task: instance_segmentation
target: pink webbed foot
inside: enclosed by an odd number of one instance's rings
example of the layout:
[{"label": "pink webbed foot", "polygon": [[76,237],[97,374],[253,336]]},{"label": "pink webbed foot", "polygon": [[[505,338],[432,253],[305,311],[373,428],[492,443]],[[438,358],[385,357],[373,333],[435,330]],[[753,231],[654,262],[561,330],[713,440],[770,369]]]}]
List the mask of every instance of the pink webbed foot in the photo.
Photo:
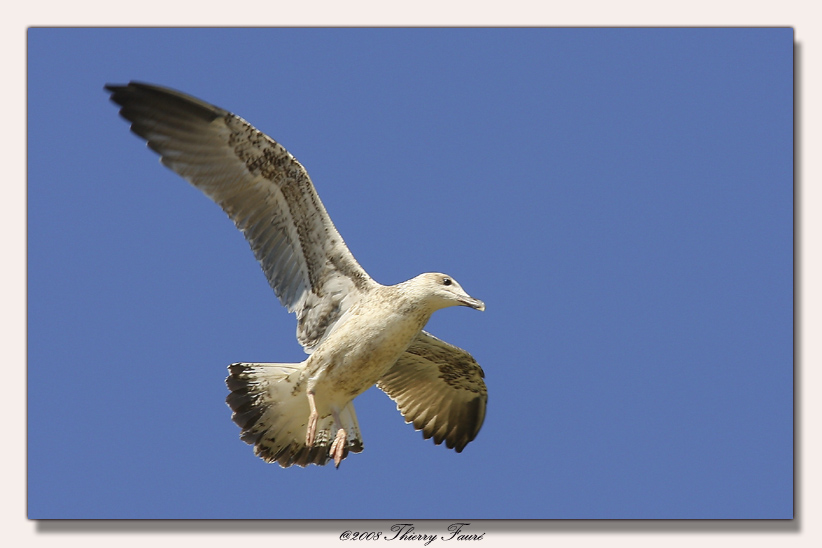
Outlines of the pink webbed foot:
[{"label": "pink webbed foot", "polygon": [[338,468],[344,456],[344,452],[346,444],[347,435],[344,429],[340,428],[337,433],[335,439],[330,448],[328,455],[334,459],[335,465]]}]

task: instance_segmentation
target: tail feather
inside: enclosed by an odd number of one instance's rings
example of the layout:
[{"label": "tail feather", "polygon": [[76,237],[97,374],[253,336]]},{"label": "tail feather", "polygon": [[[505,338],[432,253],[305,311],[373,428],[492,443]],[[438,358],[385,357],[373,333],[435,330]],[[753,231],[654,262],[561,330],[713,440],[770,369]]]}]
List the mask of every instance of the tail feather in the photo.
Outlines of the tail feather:
[{"label": "tail feather", "polygon": [[[304,466],[311,464],[324,465],[330,460],[328,452],[336,434],[333,415],[320,413],[315,442],[310,448],[305,445],[306,429],[310,410],[304,386],[300,381],[304,364],[258,363],[236,363],[229,366],[229,375],[226,380],[230,393],[225,401],[233,411],[232,419],[242,430],[241,439],[254,447],[255,454],[268,462],[276,462],[283,467],[294,465]],[[348,403],[339,414],[340,420],[348,435],[344,456],[351,452],[361,452],[363,447],[353,403]]]}]

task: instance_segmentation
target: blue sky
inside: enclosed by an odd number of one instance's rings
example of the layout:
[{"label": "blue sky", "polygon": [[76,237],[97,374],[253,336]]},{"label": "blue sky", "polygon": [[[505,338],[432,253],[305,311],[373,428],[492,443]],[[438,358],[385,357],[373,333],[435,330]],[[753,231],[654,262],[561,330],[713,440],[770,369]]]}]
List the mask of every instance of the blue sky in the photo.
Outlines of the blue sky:
[{"label": "blue sky", "polygon": [[[281,30],[28,30],[28,516],[39,518],[790,518],[793,513],[793,180],[792,29]],[[489,391],[488,415],[479,436],[460,454],[435,445],[405,423],[388,397],[373,388],[355,401],[366,449],[335,468],[284,469],[261,462],[241,440],[224,402],[226,366],[235,361],[300,361],[294,318],[281,308],[242,237],[218,207],[169,170],[130,132],[101,87],[136,79],[174,87],[235,112],[280,142],[306,166],[335,224],[361,265],[380,283],[395,283],[431,269],[451,273],[488,310],[448,309],[434,315],[427,330],[470,351],[483,366]]]}]

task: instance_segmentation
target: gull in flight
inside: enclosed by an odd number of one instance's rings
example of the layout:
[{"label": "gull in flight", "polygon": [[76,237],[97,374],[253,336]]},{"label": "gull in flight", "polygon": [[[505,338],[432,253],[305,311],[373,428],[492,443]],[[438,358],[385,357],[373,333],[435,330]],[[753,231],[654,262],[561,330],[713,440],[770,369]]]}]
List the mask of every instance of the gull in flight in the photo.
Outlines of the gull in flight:
[{"label": "gull in flight", "polygon": [[484,311],[485,303],[467,294],[452,276],[429,272],[389,287],[375,282],[355,260],[332,222],[303,166],[278,143],[232,113],[172,89],[135,82],[125,85],[107,85],[111,100],[120,106],[120,114],[131,123],[131,130],[160,155],[160,161],[216,202],[243,233],[278,299],[297,319],[296,337],[309,357],[300,363],[235,363],[229,366],[227,402],[244,439],[263,460],[284,466],[335,463],[336,467],[351,452],[362,452],[363,444],[352,400],[375,384],[392,398],[405,419],[428,438],[459,452],[477,436],[485,416],[487,396],[483,370],[469,353],[422,330],[434,311],[457,304]]}]

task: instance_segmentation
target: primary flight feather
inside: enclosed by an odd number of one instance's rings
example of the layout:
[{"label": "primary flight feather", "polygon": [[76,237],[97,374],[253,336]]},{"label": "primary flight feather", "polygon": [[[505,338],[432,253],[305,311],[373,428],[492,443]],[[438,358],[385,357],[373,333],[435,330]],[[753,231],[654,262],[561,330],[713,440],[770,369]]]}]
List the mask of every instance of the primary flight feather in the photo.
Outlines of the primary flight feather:
[{"label": "primary flight feather", "polygon": [[234,114],[177,91],[134,81],[126,85],[105,86],[134,133],[146,140],[149,147],[160,155],[161,162],[201,190],[223,209],[245,236],[280,302],[297,317],[297,338],[309,356],[301,363],[236,363],[229,366],[227,401],[244,441],[254,446],[255,453],[268,462],[277,462],[282,466],[339,463],[351,452],[360,452],[364,448],[352,400],[375,384],[394,400],[403,416],[427,437],[459,452],[475,438],[484,420],[487,397],[483,371],[470,354],[421,330],[435,310],[459,304],[484,311],[483,302],[468,295],[450,275],[427,272],[400,284],[385,286],[374,281],[354,259],[327,213],[304,167],[279,144]]}]

